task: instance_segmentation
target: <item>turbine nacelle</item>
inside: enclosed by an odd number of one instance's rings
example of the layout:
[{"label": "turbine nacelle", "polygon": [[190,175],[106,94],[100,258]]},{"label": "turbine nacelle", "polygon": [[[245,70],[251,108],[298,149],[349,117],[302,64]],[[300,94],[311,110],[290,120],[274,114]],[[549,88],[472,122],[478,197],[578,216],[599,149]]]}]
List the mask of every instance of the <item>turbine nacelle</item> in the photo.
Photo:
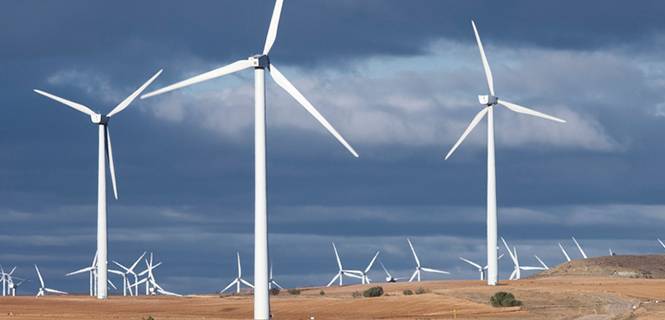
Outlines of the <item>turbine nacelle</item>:
[{"label": "turbine nacelle", "polygon": [[99,114],[92,114],[90,116],[92,123],[96,124],[100,124],[104,125],[108,124],[109,118],[110,117]]},{"label": "turbine nacelle", "polygon": [[256,68],[265,69],[270,67],[270,60],[268,55],[266,54],[260,55],[262,54],[258,54],[253,56],[248,59],[251,63],[254,68]]},{"label": "turbine nacelle", "polygon": [[491,95],[478,95],[478,99],[480,104],[487,106],[492,106],[498,104],[498,97]]}]

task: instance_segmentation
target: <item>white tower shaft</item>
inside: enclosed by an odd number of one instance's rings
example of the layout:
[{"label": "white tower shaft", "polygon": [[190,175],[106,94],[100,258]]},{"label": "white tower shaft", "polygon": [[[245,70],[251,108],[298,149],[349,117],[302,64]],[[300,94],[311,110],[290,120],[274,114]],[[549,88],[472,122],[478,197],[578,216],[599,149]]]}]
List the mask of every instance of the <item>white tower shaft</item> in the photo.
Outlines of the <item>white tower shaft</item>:
[{"label": "white tower shaft", "polygon": [[106,176],[105,172],[106,156],[106,130],[105,125],[101,124],[97,126],[99,131],[98,162],[98,206],[97,229],[97,252],[98,256],[97,261],[97,299],[107,299],[107,214],[106,191]]},{"label": "white tower shaft", "polygon": [[259,320],[268,320],[270,316],[268,280],[268,244],[267,211],[266,156],[266,115],[265,92],[265,68],[255,68],[255,229],[254,274],[254,319]]},{"label": "white tower shaft", "polygon": [[497,284],[498,267],[497,250],[497,216],[496,193],[495,157],[494,134],[493,106],[488,107],[487,119],[488,123],[487,130],[487,261],[488,265],[487,276],[487,284],[493,286]]}]

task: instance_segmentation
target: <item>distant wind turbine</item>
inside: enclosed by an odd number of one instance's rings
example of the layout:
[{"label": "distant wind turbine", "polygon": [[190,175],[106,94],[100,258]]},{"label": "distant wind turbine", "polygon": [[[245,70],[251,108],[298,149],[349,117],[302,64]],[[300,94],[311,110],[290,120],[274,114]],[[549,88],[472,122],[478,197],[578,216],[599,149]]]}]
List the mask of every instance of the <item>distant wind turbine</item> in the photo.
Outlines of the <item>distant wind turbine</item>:
[{"label": "distant wind turbine", "polygon": [[487,279],[488,285],[496,285],[498,272],[497,243],[497,216],[496,193],[495,160],[494,133],[494,117],[493,119],[494,106],[500,105],[512,111],[545,119],[560,122],[566,122],[563,120],[549,115],[500,99],[495,95],[493,77],[483,46],[474,21],[471,21],[479,49],[484,69],[489,90],[489,95],[479,95],[478,100],[483,107],[481,111],[477,113],[465,131],[446,156],[445,159],[451,158],[450,157],[467,136],[487,114],[487,224],[487,251],[488,273]]},{"label": "distant wind turbine", "polygon": [[40,284],[40,286],[36,295],[36,297],[44,296],[48,293],[58,294],[62,294],[66,295],[67,293],[68,292],[61,291],[54,289],[48,288],[46,287],[42,276],[37,265],[35,265],[35,269],[37,273]]},{"label": "distant wind turbine", "polygon": [[243,284],[249,287],[254,288],[256,287],[250,283],[242,278],[242,271],[240,259],[239,252],[236,253],[237,257],[237,269],[238,273],[236,278],[223,289],[220,293],[223,293],[235,285],[236,287],[236,293],[240,293],[240,288],[242,283]]},{"label": "distant wind turbine", "polygon": [[109,121],[112,117],[125,109],[158,77],[162,70],[159,70],[155,75],[146,82],[138,89],[120,103],[106,115],[101,114],[82,104],[65,99],[43,91],[35,89],[34,91],[39,94],[68,106],[89,116],[92,122],[98,126],[98,195],[97,218],[97,250],[98,260],[102,263],[98,263],[97,274],[98,278],[97,285],[97,299],[106,299],[108,293],[107,281],[108,277],[107,272],[107,214],[106,191],[106,170],[105,165],[108,160],[114,195],[118,200],[118,190],[117,186],[109,126]]},{"label": "distant wind turbine", "polygon": [[266,113],[265,72],[268,71],[274,81],[300,104],[354,156],[358,157],[357,153],[296,87],[278,70],[269,57],[269,53],[276,39],[283,4],[283,0],[276,1],[262,54],[254,55],[246,59],[237,61],[226,66],[210,71],[146,94],[141,98],[147,98],[205,81],[217,78],[247,69],[253,68],[255,77],[255,125],[255,144],[255,243],[254,275],[256,287],[254,291],[254,318],[265,320],[270,319],[268,253],[267,199],[266,192]]},{"label": "distant wind turbine", "polygon": [[343,285],[343,276],[360,279],[363,279],[362,275],[362,271],[358,270],[352,270],[344,269],[339,255],[334,242],[332,244],[334,251],[338,267],[338,272],[325,287],[329,287],[337,280],[339,280],[339,286]]},{"label": "distant wind turbine", "polygon": [[416,268],[409,280],[409,282],[412,282],[416,277],[418,282],[422,281],[421,280],[421,273],[424,272],[444,274],[450,274],[449,272],[432,268],[422,266],[414,248],[409,238],[407,238],[407,241],[409,245],[415,260],[416,264]]}]

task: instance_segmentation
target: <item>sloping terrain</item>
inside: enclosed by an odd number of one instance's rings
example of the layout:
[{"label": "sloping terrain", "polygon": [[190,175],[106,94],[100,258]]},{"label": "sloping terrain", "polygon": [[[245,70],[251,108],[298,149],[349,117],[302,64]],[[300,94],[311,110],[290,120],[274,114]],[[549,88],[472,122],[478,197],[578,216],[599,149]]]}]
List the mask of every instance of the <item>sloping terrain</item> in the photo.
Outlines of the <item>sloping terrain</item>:
[{"label": "sloping terrain", "polygon": [[585,259],[575,260],[562,264],[556,267],[533,276],[534,278],[556,276],[592,276],[607,277],[630,278],[657,279],[665,279],[665,255],[620,255],[618,256],[608,256]]},{"label": "sloping terrain", "polygon": [[[489,287],[480,281],[430,281],[419,283],[380,283],[388,296],[373,298],[352,297],[354,292],[361,292],[371,286],[362,285],[328,288],[305,288],[297,296],[284,292],[272,297],[272,307],[274,319],[391,319],[572,319],[597,320],[624,319],[665,319],[665,294],[665,280],[586,277],[552,277],[502,282],[498,287]],[[91,297],[76,296],[35,298],[31,297],[0,297],[0,319],[103,319],[142,319],[151,316],[156,320],[173,319],[185,320],[198,319],[252,319],[252,297],[248,295],[235,296],[201,296],[180,298],[172,297],[112,297],[107,301],[99,301]],[[523,307],[495,308],[489,306],[489,297],[497,291],[509,291],[524,303]],[[421,287],[426,293],[416,295],[403,295],[405,289],[414,290]]]}]

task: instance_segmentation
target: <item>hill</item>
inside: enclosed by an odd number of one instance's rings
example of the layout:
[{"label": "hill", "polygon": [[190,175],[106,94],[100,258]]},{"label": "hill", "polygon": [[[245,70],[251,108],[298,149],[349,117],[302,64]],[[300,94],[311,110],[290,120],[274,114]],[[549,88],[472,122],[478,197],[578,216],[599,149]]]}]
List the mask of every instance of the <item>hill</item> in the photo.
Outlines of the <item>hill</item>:
[{"label": "hill", "polygon": [[535,275],[534,278],[550,277],[555,276],[578,276],[632,278],[655,279],[665,279],[665,255],[620,255],[618,256],[612,256],[596,257],[587,259],[575,260],[565,263]]}]

